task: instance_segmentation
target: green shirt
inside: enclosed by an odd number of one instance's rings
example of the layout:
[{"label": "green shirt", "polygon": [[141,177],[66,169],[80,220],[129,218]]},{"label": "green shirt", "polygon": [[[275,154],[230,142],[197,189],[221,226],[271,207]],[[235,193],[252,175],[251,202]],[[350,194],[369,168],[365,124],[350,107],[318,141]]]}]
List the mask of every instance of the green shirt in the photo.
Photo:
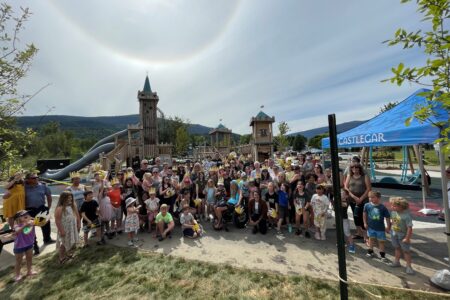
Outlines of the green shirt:
[{"label": "green shirt", "polygon": [[155,221],[157,222],[155,223],[158,223],[162,221],[167,224],[173,221],[173,217],[172,216],[168,211],[164,217],[161,212],[159,212],[156,217]]},{"label": "green shirt", "polygon": [[394,235],[406,235],[408,227],[412,227],[413,226],[411,214],[410,214],[409,210],[406,210],[400,213],[395,211],[393,211],[391,213],[392,231]]}]

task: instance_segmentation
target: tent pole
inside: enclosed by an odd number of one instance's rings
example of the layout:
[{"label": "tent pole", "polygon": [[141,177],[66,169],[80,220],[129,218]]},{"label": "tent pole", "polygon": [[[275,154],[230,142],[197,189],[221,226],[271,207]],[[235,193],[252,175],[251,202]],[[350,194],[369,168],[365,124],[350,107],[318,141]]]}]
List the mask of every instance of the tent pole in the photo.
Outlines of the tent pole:
[{"label": "tent pole", "polygon": [[418,145],[417,149],[419,166],[421,178],[421,186],[423,202],[423,208],[418,211],[425,215],[436,215],[440,212],[439,211],[432,209],[427,208],[426,205],[426,199],[425,180],[426,182],[422,153],[421,149],[421,145]]},{"label": "tent pole", "polygon": [[414,174],[415,172],[413,164],[412,157],[410,152],[411,148],[407,147],[407,155],[410,168],[411,172],[411,174]]}]

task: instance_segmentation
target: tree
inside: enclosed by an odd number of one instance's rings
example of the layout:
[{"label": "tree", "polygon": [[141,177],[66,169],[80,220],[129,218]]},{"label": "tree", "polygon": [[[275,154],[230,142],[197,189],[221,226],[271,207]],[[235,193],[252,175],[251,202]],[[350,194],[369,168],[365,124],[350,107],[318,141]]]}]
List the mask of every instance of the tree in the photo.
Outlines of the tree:
[{"label": "tree", "polygon": [[[385,41],[389,46],[400,45],[405,49],[414,48],[421,48],[427,58],[423,66],[417,67],[406,67],[403,63],[399,63],[398,66],[392,69],[394,76],[383,81],[389,81],[400,86],[405,82],[416,84],[427,87],[431,90],[422,94],[428,101],[428,104],[417,108],[414,112],[413,116],[407,119],[406,124],[409,124],[413,117],[422,122],[426,122],[432,114],[432,109],[435,104],[440,103],[446,111],[450,110],[450,36],[448,32],[450,15],[450,0],[415,0],[418,7],[418,12],[424,15],[423,22],[428,22],[431,28],[426,31],[419,30],[414,32],[409,32],[401,28],[397,30],[393,39]],[[441,129],[442,137],[436,141],[446,143],[446,151],[450,151],[449,137],[450,127],[446,126],[450,120],[449,118],[446,122],[432,124]],[[411,2],[411,0],[401,0],[401,3]]]},{"label": "tree", "polygon": [[18,129],[15,122],[15,116],[23,111],[24,106],[31,100],[33,96],[21,95],[17,89],[18,82],[25,76],[31,65],[32,60],[35,56],[37,52],[37,48],[32,44],[22,46],[19,40],[19,36],[24,27],[24,23],[27,21],[31,14],[28,8],[21,8],[20,12],[16,14],[9,5],[3,2],[0,6],[0,172],[0,176],[6,177],[11,169],[16,169],[20,168],[20,159],[28,150],[33,140],[34,134],[32,130],[28,129],[24,132]]},{"label": "tree", "polygon": [[304,136],[300,134],[299,134],[294,137],[292,147],[293,145],[293,150],[298,151],[302,151],[306,146],[307,138]]},{"label": "tree", "polygon": [[315,136],[310,139],[309,138],[308,145],[310,147],[320,149],[322,148],[322,142],[321,142],[323,138],[328,137],[329,135],[328,133],[324,133]]},{"label": "tree", "polygon": [[397,101],[393,101],[395,102],[387,102],[389,103],[382,105],[384,106],[380,108],[380,110],[379,114],[381,114],[393,108],[397,105],[398,105],[399,102]]},{"label": "tree", "polygon": [[175,152],[179,155],[185,155],[188,149],[190,138],[187,130],[187,126],[180,126],[176,131],[175,148]]},{"label": "tree", "polygon": [[291,131],[287,123],[288,122],[283,121],[279,123],[278,126],[279,133],[276,138],[277,148],[278,150],[283,151],[288,147],[289,143],[289,142],[286,136],[287,132]]},{"label": "tree", "polygon": [[244,134],[240,136],[239,144],[242,145],[249,144],[251,140],[251,134]]}]

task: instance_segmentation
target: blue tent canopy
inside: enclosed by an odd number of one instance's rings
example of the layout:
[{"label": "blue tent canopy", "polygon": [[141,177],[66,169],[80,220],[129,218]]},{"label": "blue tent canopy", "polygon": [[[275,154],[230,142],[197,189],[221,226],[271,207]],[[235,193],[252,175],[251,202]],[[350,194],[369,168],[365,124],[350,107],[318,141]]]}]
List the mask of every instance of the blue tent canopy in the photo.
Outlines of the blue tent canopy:
[{"label": "blue tent canopy", "polygon": [[[448,122],[448,111],[444,109],[439,102],[433,101],[433,109],[434,115],[430,117],[427,121],[422,123],[414,118],[411,122],[409,126],[405,125],[406,118],[411,117],[417,106],[426,105],[431,103],[419,94],[430,90],[420,89],[391,109],[352,129],[337,135],[338,145],[339,148],[346,148],[372,146],[394,146],[413,145],[427,143],[432,143],[439,138],[440,133],[440,129],[432,124],[439,122]],[[330,148],[330,139],[325,137],[322,141],[322,149]]]}]

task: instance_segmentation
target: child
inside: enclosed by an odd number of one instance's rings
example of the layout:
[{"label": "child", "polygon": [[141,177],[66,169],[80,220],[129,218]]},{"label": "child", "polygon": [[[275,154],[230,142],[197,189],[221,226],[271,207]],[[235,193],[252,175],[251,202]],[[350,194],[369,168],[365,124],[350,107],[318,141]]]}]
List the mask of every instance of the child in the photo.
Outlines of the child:
[{"label": "child", "polygon": [[356,253],[355,246],[353,240],[353,238],[350,231],[350,225],[348,217],[348,213],[349,199],[350,196],[348,191],[344,189],[342,189],[341,196],[341,209],[343,222],[343,226],[344,236],[347,238],[348,248],[349,253],[354,254]]},{"label": "child", "polygon": [[328,197],[324,193],[324,187],[321,185],[316,185],[316,194],[313,195],[311,199],[311,204],[313,208],[314,216],[314,222],[316,229],[315,238],[318,240],[327,240],[325,235],[326,231],[326,215],[328,207],[330,203]]},{"label": "child", "polygon": [[412,232],[412,218],[410,213],[408,209],[409,205],[405,198],[399,197],[393,197],[389,199],[392,207],[391,216],[392,225],[391,236],[392,245],[395,249],[395,261],[391,263],[391,267],[400,267],[400,259],[402,252],[407,265],[406,268],[406,273],[411,275],[415,273],[411,265],[411,258],[410,247]]},{"label": "child", "polygon": [[[267,187],[267,191],[265,195],[265,197],[268,207],[268,213],[269,229],[276,226],[278,214],[279,209],[278,207],[279,203],[278,194],[275,190],[273,182],[269,182]],[[263,193],[261,189],[261,195],[264,200],[264,198]]]},{"label": "child", "polygon": [[26,258],[27,268],[27,276],[32,276],[38,274],[32,270],[33,244],[34,246],[35,234],[34,223],[29,214],[27,210],[21,210],[16,213],[14,218],[16,222],[14,229],[16,237],[14,243],[14,252],[16,260],[15,267],[15,281],[18,282],[22,280],[20,272],[23,255],[25,254]]},{"label": "child", "polygon": [[277,228],[278,234],[282,234],[281,229],[281,227],[284,219],[285,220],[288,227],[288,232],[291,233],[292,231],[292,227],[290,223],[289,222],[289,217],[288,210],[289,206],[288,201],[288,196],[286,190],[286,184],[282,183],[278,192],[278,213],[279,217],[277,225]]},{"label": "child", "polygon": [[105,234],[111,240],[113,236],[110,232],[110,222],[112,218],[113,214],[113,208],[111,204],[111,201],[107,194],[107,190],[102,187],[100,191],[99,198],[99,217],[101,224],[101,237],[102,235],[101,241],[104,245],[106,243],[104,238]]},{"label": "child", "polygon": [[159,210],[159,204],[160,200],[156,197],[156,190],[152,187],[149,191],[149,199],[145,200],[146,210],[147,208],[148,226],[148,232],[151,233],[152,224]]},{"label": "child", "polygon": [[135,235],[139,229],[139,218],[138,214],[140,206],[136,207],[135,203],[137,199],[133,198],[128,198],[126,201],[127,216],[125,220],[125,232],[128,233],[128,246],[134,246],[134,245],[138,240],[138,238],[135,238]]},{"label": "child", "polygon": [[80,217],[75,205],[72,194],[68,191],[63,191],[60,196],[58,202],[57,206],[55,210],[55,221],[58,231],[56,247],[59,248],[59,263],[63,264],[69,259],[73,257],[70,252],[78,242],[79,238],[80,222]]},{"label": "child", "polygon": [[207,186],[205,188],[204,193],[206,196],[206,213],[207,213],[210,220],[212,223],[214,220],[214,206],[216,201],[215,197],[216,189],[214,185],[214,181],[210,178],[207,182]]},{"label": "child", "polygon": [[202,235],[202,229],[193,216],[190,212],[190,208],[189,205],[184,205],[183,208],[182,213],[180,216],[180,222],[182,226],[183,234],[186,237],[191,238],[195,238]]},{"label": "child", "polygon": [[157,233],[158,239],[159,241],[163,241],[166,237],[171,237],[171,233],[174,228],[175,224],[172,215],[168,212],[168,208],[167,204],[163,204],[160,208],[160,213],[156,216],[155,221],[157,224]]},{"label": "child", "polygon": [[[85,191],[84,194],[84,201],[80,208],[81,217],[83,221],[84,243],[84,248],[88,247],[88,235],[91,230],[99,225],[98,215],[99,213],[99,206],[97,202],[93,200],[93,191]],[[101,239],[101,235],[99,235],[99,240],[97,243],[98,245],[102,245]]]},{"label": "child", "polygon": [[301,218],[303,218],[303,225],[305,232],[305,237],[310,238],[309,228],[309,224],[311,207],[310,200],[305,192],[303,183],[300,179],[297,184],[297,188],[294,194],[294,198],[295,214],[295,219],[297,230],[295,234],[300,235],[302,234],[302,230],[300,224]]},{"label": "child", "polygon": [[122,204],[121,204],[124,200],[121,189],[120,183],[115,177],[111,182],[112,188],[113,189],[109,191],[107,195],[110,199],[110,202],[112,206],[111,231],[112,229],[114,233],[118,233],[121,234],[122,232]]},{"label": "child", "polygon": [[[365,256],[372,258],[376,257],[373,250],[375,242],[377,239],[381,258],[381,260],[386,263],[390,261],[385,257],[385,244],[386,238],[385,231],[388,232],[390,231],[390,216],[389,212],[386,207],[382,204],[380,202],[381,195],[380,192],[374,191],[370,191],[368,195],[370,202],[364,205],[363,219],[365,228],[367,228],[367,232],[369,239],[369,247],[368,252]],[[385,227],[385,218],[386,220],[387,227]]]}]

